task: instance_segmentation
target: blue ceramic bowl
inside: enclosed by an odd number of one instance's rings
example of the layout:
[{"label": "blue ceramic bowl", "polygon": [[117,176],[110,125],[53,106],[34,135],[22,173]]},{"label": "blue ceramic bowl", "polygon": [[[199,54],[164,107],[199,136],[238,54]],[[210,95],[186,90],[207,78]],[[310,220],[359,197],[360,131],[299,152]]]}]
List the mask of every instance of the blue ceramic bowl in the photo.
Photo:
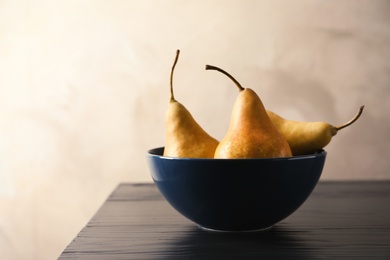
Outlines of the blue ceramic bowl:
[{"label": "blue ceramic bowl", "polygon": [[181,214],[205,229],[224,231],[251,231],[269,228],[287,217],[299,208],[309,196],[315,187],[321,175],[327,153],[323,150],[315,154],[282,158],[256,159],[208,159],[176,158],[163,156],[164,147],[148,150],[147,158],[153,180],[161,193],[170,204]]}]

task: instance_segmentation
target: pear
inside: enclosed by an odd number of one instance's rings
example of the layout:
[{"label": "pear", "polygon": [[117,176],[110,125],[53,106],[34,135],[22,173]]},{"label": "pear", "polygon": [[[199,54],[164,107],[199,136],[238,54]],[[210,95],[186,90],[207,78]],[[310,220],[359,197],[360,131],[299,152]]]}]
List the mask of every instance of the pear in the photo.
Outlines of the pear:
[{"label": "pear", "polygon": [[301,155],[314,153],[320,150],[330,143],[332,137],[336,135],[338,131],[354,123],[361,115],[365,106],[361,106],[357,114],[348,122],[342,125],[338,126],[334,126],[325,122],[305,122],[289,120],[285,119],[273,112],[268,110],[267,113],[273,123],[280,133],[285,136],[289,144],[292,151],[293,155]]},{"label": "pear", "polygon": [[179,56],[180,50],[177,50],[175,60],[171,71],[170,82],[170,100],[165,115],[166,141],[163,155],[171,157],[192,158],[213,158],[215,150],[219,143],[216,139],[210,136],[195,120],[188,110],[179,102],[175,100],[173,90],[173,73]]},{"label": "pear", "polygon": [[228,130],[226,134],[220,142],[214,154],[214,158],[268,158],[287,157],[292,156],[291,150],[287,141],[284,136],[279,133],[272,123],[260,98],[251,88],[243,88],[238,81],[233,78],[229,73],[215,66],[206,65],[206,70],[216,70],[226,75],[235,83],[239,90],[239,93],[234,104]]}]

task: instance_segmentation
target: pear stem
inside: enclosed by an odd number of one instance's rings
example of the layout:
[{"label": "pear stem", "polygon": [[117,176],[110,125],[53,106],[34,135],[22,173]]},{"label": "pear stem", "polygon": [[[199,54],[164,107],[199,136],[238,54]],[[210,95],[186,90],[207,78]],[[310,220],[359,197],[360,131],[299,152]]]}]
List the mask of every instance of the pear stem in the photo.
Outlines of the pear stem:
[{"label": "pear stem", "polygon": [[206,65],[205,68],[207,70],[215,70],[220,72],[224,74],[232,80],[236,85],[239,89],[240,91],[244,90],[244,89],[238,81],[232,76],[228,73],[222,69],[215,66],[210,65]]},{"label": "pear stem", "polygon": [[354,118],[353,118],[348,122],[342,125],[338,126],[337,126],[334,128],[338,131],[354,123],[361,115],[363,111],[364,107],[364,106],[365,105],[361,106],[358,112],[355,116]]},{"label": "pear stem", "polygon": [[173,78],[174,70],[178,60],[180,52],[180,50],[177,50],[176,53],[175,59],[171,70],[170,79],[170,102],[175,101],[173,90]]}]

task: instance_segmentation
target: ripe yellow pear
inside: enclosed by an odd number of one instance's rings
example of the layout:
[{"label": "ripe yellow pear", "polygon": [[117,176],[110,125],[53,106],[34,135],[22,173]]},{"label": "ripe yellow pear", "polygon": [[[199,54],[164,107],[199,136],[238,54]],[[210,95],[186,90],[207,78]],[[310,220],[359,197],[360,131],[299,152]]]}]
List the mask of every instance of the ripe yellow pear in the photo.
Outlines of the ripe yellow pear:
[{"label": "ripe yellow pear", "polygon": [[216,70],[226,75],[233,81],[239,89],[239,93],[234,104],[231,117],[228,131],[219,144],[215,152],[214,158],[265,158],[286,157],[293,156],[288,143],[284,136],[279,133],[272,123],[260,98],[251,88],[244,88],[229,74],[223,70],[214,66],[206,65],[206,70]]},{"label": "ripe yellow pear", "polygon": [[166,142],[163,155],[165,156],[187,158],[213,158],[215,150],[219,142],[208,134],[202,128],[194,119],[190,113],[182,104],[175,100],[173,92],[173,74],[179,55],[180,51],[177,49],[175,60],[171,71],[170,84],[170,89],[171,93],[169,104],[165,114],[166,138]]},{"label": "ripe yellow pear", "polygon": [[363,112],[364,106],[361,106],[358,113],[355,116],[355,117],[348,122],[340,126],[334,126],[329,124],[325,122],[303,122],[299,121],[287,120],[283,118],[275,113],[271,111],[267,111],[267,113],[273,123],[280,133],[285,136],[289,144],[292,151],[293,155],[302,155],[307,154],[314,153],[320,150],[330,143],[332,137],[336,135],[338,131],[350,125],[356,121],[360,116]]}]

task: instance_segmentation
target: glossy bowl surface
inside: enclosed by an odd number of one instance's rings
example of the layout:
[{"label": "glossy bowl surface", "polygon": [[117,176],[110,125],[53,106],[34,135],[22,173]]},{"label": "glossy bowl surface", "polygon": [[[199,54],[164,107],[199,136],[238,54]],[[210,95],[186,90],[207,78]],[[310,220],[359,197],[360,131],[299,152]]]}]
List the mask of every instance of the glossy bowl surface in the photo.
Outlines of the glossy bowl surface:
[{"label": "glossy bowl surface", "polygon": [[282,158],[256,159],[207,159],[177,158],[162,156],[164,147],[151,149],[147,153],[147,159],[153,180],[161,193],[170,204],[181,214],[201,227],[207,229],[223,231],[251,231],[269,228],[287,217],[299,208],[311,194],[321,176],[327,153],[323,150],[315,154]]}]

